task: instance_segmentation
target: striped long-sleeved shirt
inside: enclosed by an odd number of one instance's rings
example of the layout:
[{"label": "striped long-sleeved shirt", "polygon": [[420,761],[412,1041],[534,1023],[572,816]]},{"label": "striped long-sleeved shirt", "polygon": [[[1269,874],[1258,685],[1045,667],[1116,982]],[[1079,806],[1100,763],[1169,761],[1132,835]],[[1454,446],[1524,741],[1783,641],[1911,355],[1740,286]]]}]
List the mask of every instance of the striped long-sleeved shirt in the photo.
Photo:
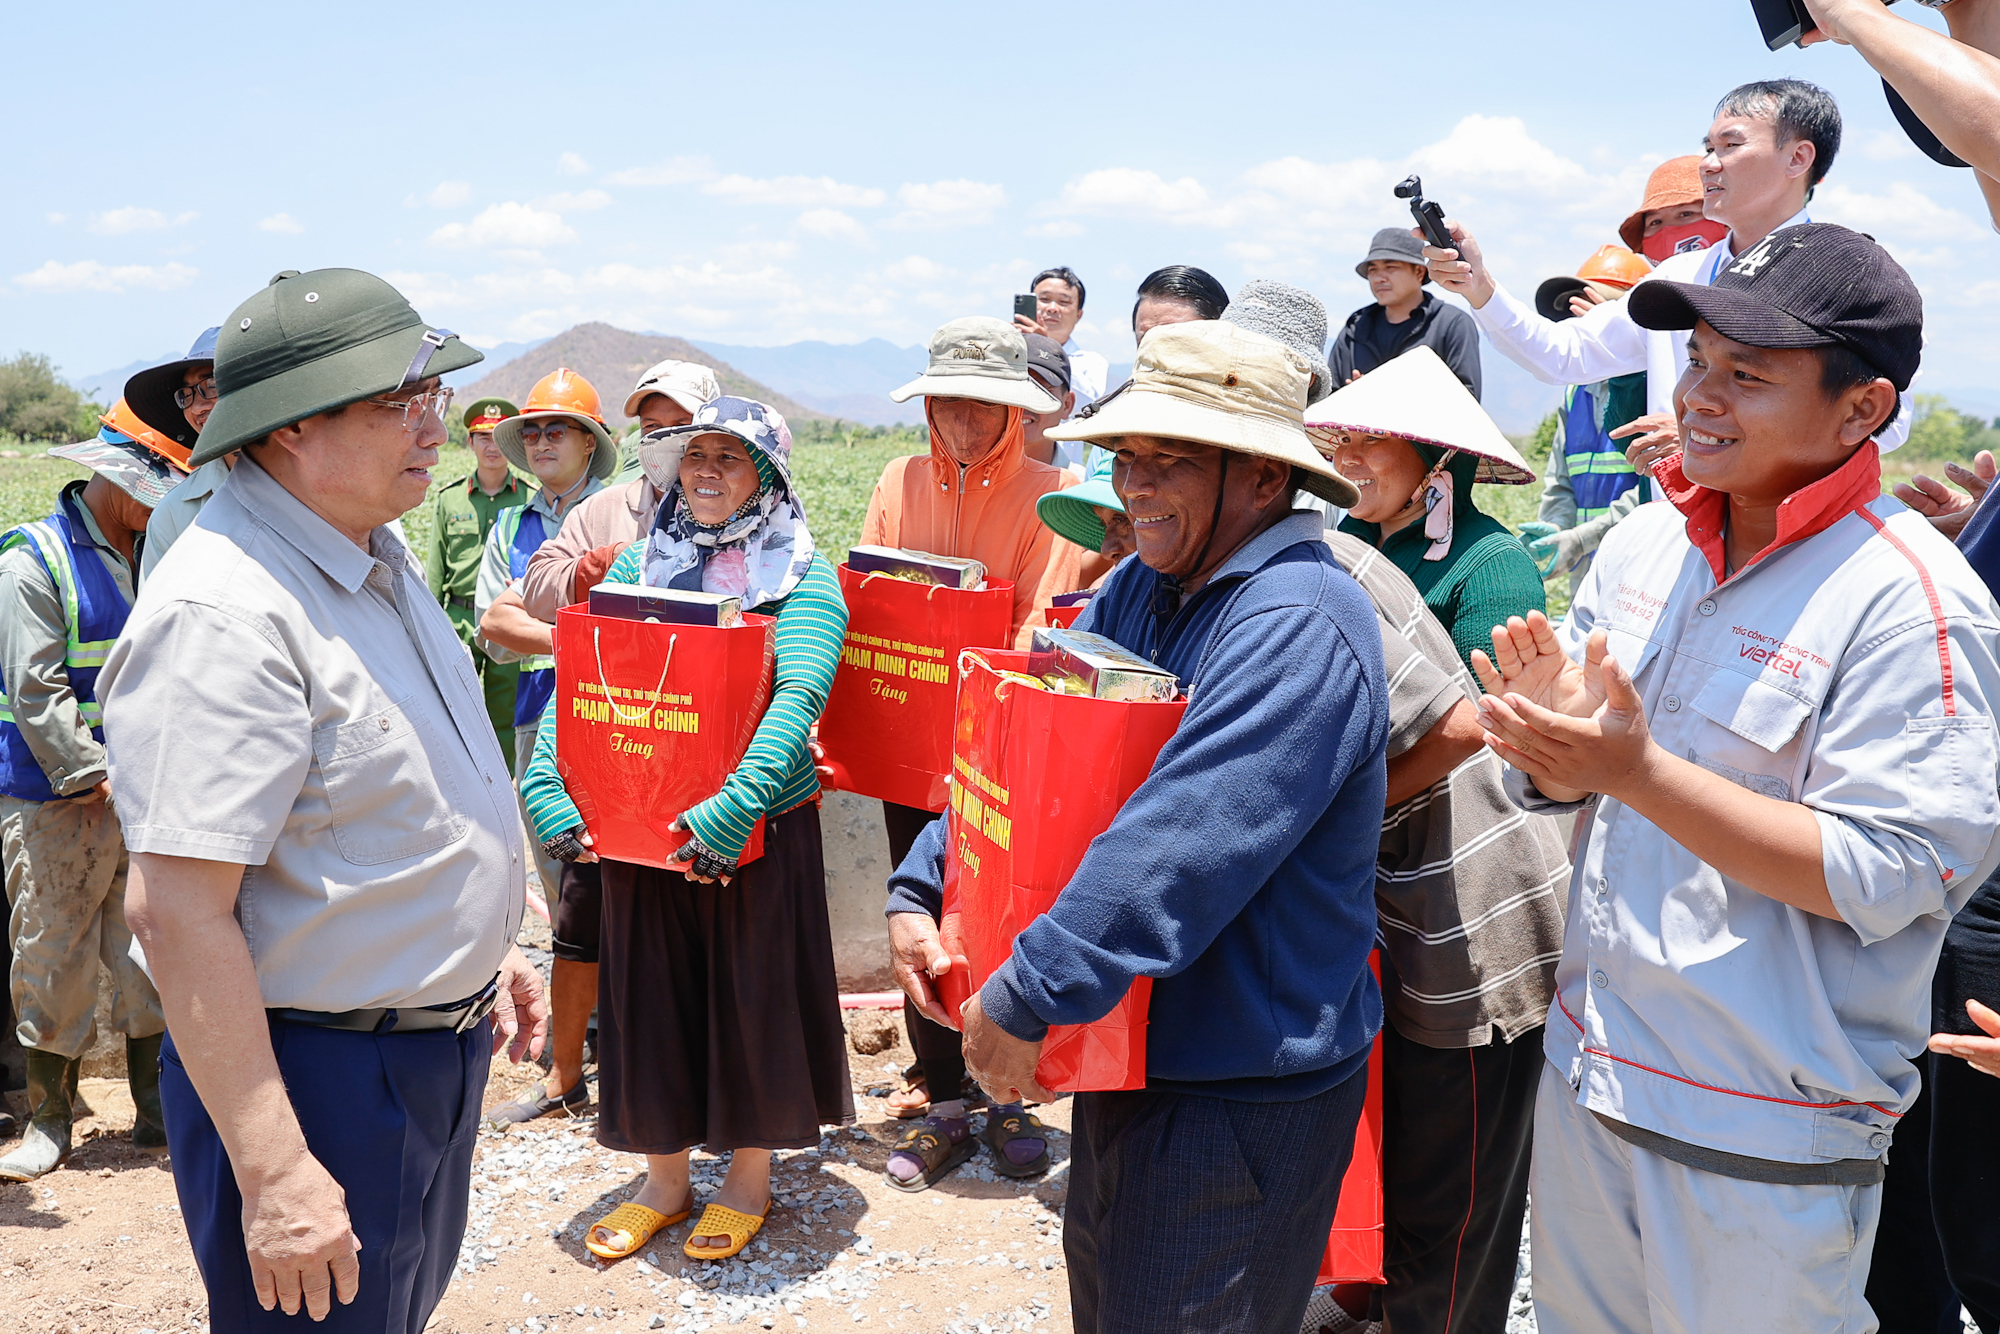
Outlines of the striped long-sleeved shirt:
[{"label": "striped long-sleeved shirt", "polygon": [[[747,610],[776,617],[775,673],[771,701],[740,764],[720,792],[681,815],[682,822],[710,851],[732,860],[739,855],[758,817],[788,809],[814,797],[820,788],[807,743],[809,731],[824,709],[844,637],[848,614],[833,570],[823,557],[816,556],[804,577],[787,598]],[[545,840],[583,823],[559,776],[555,756],[556,699],[549,701],[522,784],[524,802],[538,840]],[[641,543],[623,551],[606,576],[608,582],[643,583]]]}]

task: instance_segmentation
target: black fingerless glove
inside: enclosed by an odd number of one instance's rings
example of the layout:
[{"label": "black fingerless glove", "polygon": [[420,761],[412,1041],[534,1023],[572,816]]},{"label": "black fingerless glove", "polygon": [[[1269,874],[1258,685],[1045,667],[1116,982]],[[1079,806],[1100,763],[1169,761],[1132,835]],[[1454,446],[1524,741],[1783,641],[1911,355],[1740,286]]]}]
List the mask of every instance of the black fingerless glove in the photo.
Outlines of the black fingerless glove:
[{"label": "black fingerless glove", "polygon": [[587,850],[580,840],[580,835],[586,831],[586,825],[579,824],[544,841],[540,846],[545,855],[566,863],[574,861]]}]

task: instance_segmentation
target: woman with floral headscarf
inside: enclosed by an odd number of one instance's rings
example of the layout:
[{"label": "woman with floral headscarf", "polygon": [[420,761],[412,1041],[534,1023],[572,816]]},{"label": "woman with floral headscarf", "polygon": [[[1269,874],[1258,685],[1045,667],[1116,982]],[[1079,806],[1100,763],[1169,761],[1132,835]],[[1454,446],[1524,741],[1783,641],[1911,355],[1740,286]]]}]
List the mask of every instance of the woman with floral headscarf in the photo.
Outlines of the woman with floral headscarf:
[{"label": "woman with floral headscarf", "polygon": [[[770,703],[739,766],[719,793],[676,817],[672,827],[694,835],[679,861],[665,869],[607,861],[603,873],[598,1141],[611,1149],[648,1156],[648,1174],[635,1196],[589,1229],[585,1245],[601,1258],[623,1258],[693,1211],[687,1155],[694,1145],[733,1152],[728,1176],[683,1247],[690,1259],[719,1260],[737,1254],[761,1228],[770,1207],[770,1151],[817,1145],[821,1124],[851,1122],[854,1117],[825,897],[817,779],[807,737],[825,704],[846,626],[847,613],[831,566],[817,553],[789,469],[790,434],[779,414],[761,403],[725,396],[703,406],[690,425],[651,432],[641,441],[640,462],[664,496],[651,532],[616,558],[606,580],[738,596],[743,610],[776,617],[775,673]],[[552,721],[542,728],[524,785],[525,804],[545,849],[557,858],[594,860],[590,837],[557,772]],[[763,857],[740,869],[736,861],[758,818],[766,818]]]}]

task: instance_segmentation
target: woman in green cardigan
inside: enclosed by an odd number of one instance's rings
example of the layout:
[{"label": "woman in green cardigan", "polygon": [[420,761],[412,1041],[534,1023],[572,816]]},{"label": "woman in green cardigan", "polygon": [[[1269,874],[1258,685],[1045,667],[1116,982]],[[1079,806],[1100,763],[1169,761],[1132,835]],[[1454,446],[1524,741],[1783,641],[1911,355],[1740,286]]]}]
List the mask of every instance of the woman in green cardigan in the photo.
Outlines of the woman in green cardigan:
[{"label": "woman in green cardigan", "polygon": [[[741,1251],[768,1216],[770,1150],[816,1146],[822,1125],[854,1120],[826,902],[816,774],[807,739],[826,702],[848,618],[833,570],[814,547],[788,468],[790,436],[781,416],[761,403],[725,396],[702,407],[691,425],[652,432],[641,442],[641,462],[664,497],[649,535],[617,556],[606,581],[738,595],[743,609],[777,618],[772,698],[741,763],[719,793],[678,815],[672,827],[694,837],[666,870],[606,860],[603,871],[598,1141],[610,1149],[647,1156],[648,1174],[635,1196],[590,1228],[585,1246],[603,1259],[621,1259],[693,1212],[687,1153],[697,1144],[733,1153],[726,1180],[683,1246],[689,1258],[720,1261]],[[522,785],[525,804],[543,847],[558,859],[594,859],[589,832],[557,773],[553,700]],[[737,860],[758,818],[766,819],[763,856],[741,868]]]},{"label": "woman in green cardigan", "polygon": [[1524,544],[1501,523],[1479,510],[1471,497],[1474,483],[1532,484],[1537,477],[1449,368],[1429,348],[1418,346],[1346,386],[1306,411],[1307,430],[1340,472],[1354,482],[1362,495],[1339,528],[1375,546],[1414,582],[1470,670],[1471,649],[1491,650],[1491,628],[1546,606],[1542,579]]}]

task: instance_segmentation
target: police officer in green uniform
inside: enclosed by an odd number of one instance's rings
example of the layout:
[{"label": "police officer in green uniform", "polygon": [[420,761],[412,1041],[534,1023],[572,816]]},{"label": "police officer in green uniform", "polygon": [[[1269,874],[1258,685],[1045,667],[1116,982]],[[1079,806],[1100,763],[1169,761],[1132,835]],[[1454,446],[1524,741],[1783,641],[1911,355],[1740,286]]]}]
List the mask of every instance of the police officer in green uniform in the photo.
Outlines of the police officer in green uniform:
[{"label": "police officer in green uniform", "polygon": [[[499,422],[519,414],[517,406],[496,396],[476,400],[465,408],[464,419],[476,465],[474,471],[443,485],[427,499],[430,522],[423,555],[426,582],[443,605],[462,641],[472,646],[477,627],[473,601],[484,543],[500,509],[524,506],[535,488],[511,471],[492,434]],[[496,663],[483,653],[473,653],[473,661],[480,672],[487,711],[511,769],[518,663]]]}]

